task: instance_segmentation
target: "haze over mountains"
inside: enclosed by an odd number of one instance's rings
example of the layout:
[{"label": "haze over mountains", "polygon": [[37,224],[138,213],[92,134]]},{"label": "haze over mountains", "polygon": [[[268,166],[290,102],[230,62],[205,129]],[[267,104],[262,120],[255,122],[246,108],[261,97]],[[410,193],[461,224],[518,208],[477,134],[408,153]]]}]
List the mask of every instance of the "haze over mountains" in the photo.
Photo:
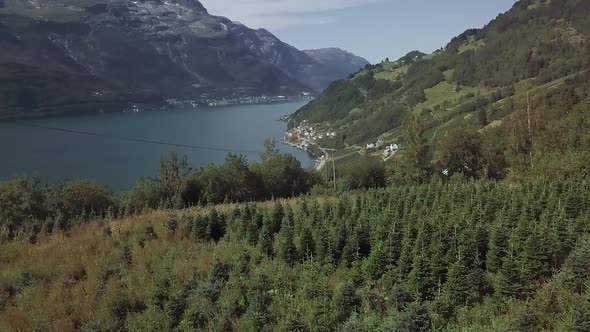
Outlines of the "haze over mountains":
[{"label": "haze over mountains", "polygon": [[195,0],[141,0],[137,1],[123,0],[50,0],[46,1],[0,0],[0,46],[4,50],[0,55],[0,116],[32,116],[48,112],[91,111],[120,108],[121,103],[130,102],[158,103],[170,97],[191,99],[270,95],[297,95],[303,92],[319,92],[334,80],[343,78],[369,63],[365,60],[340,50],[301,51],[285,43],[264,29],[254,30],[227,18],[210,15],[200,2]]}]

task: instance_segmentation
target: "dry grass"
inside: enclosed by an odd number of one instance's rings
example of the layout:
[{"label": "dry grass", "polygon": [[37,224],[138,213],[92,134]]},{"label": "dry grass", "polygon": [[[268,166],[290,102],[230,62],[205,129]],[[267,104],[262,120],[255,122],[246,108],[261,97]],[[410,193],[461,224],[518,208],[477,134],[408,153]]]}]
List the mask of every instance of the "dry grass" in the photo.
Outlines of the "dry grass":
[{"label": "dry grass", "polygon": [[[166,212],[158,211],[148,215],[114,221],[108,226],[112,231],[111,237],[104,234],[105,225],[95,224],[85,225],[67,234],[42,237],[35,245],[24,242],[12,242],[0,245],[0,289],[4,308],[0,312],[0,330],[5,331],[21,330],[25,331],[37,329],[57,331],[70,331],[80,329],[83,322],[94,321],[109,325],[114,324],[115,320],[112,310],[114,303],[123,298],[145,301],[148,290],[153,289],[159,273],[166,271],[176,280],[188,280],[195,272],[208,273],[216,257],[226,257],[233,249],[206,243],[196,243],[178,234],[172,236],[164,226]],[[158,239],[146,242],[142,248],[139,240],[147,224],[153,226]],[[122,249],[125,244],[131,247],[133,262],[131,266],[127,266],[122,257]]]}]

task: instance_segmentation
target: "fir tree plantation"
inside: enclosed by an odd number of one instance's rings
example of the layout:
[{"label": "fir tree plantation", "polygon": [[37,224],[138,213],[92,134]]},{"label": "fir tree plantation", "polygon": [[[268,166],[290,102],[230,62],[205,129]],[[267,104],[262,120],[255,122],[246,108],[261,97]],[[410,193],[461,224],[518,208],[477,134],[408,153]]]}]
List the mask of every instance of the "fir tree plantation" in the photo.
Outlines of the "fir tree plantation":
[{"label": "fir tree plantation", "polygon": [[34,242],[18,240],[0,245],[2,306],[0,314],[1,330],[24,330],[147,331],[151,330],[270,331],[436,331],[537,331],[541,330],[582,331],[590,324],[589,282],[590,278],[590,182],[568,181],[557,184],[534,182],[516,186],[485,181],[468,183],[407,186],[326,197],[307,197],[293,200],[218,206],[177,211],[160,211],[128,216],[99,218],[67,230],[42,231]]}]

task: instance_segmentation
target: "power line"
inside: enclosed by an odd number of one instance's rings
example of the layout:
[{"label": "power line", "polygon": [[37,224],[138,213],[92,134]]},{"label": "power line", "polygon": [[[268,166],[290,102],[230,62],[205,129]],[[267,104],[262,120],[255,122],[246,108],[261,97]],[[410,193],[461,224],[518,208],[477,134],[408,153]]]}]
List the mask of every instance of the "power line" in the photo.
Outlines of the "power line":
[{"label": "power line", "polygon": [[142,139],[138,139],[114,135],[110,135],[98,133],[76,130],[67,129],[55,127],[32,124],[28,124],[15,122],[14,125],[27,128],[41,129],[61,132],[103,138],[122,141],[158,145],[163,146],[176,147],[199,150],[232,153],[255,154],[260,154],[261,151],[230,149],[215,147],[184,144]]}]

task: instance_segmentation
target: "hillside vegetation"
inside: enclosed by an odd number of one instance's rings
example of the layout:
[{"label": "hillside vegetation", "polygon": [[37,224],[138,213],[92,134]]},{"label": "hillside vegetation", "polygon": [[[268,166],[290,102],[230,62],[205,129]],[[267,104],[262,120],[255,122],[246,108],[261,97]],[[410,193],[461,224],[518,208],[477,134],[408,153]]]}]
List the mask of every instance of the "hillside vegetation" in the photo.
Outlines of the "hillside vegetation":
[{"label": "hillside vegetation", "polygon": [[408,117],[418,116],[427,127],[430,139],[438,131],[437,139],[459,126],[471,126],[478,130],[488,124],[480,122],[480,113],[484,113],[488,122],[501,121],[524,107],[513,103],[530,92],[531,98],[541,98],[563,88],[564,79],[580,74],[587,81],[586,71],[590,62],[590,25],[587,19],[590,12],[590,3],[582,0],[522,0],[506,13],[499,16],[482,29],[471,29],[453,39],[447,46],[429,55],[414,51],[395,62],[385,61],[376,65],[368,66],[347,80],[335,82],[318,98],[298,111],[292,119],[291,127],[304,120],[329,126],[337,130],[346,145],[363,145],[380,139],[404,143],[401,126]]}]

